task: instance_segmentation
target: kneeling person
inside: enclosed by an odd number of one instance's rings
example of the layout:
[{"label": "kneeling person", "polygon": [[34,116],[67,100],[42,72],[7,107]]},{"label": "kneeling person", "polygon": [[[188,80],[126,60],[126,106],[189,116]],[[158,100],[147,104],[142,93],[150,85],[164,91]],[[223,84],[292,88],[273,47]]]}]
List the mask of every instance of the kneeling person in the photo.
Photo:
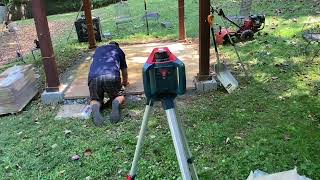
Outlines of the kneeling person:
[{"label": "kneeling person", "polygon": [[[89,86],[91,102],[90,103],[92,110],[93,117],[93,121],[95,125],[99,126],[103,124],[104,119],[100,113],[101,106],[104,106],[103,101],[104,97],[104,93],[107,93],[112,104],[112,111],[110,115],[110,119],[111,123],[115,123],[119,122],[120,118],[120,105],[123,104],[125,99],[124,94],[124,90],[122,86],[128,86],[128,79],[127,66],[124,52],[120,48],[118,43],[114,42],[110,42],[109,45],[105,45],[97,48],[93,57],[93,61],[91,65],[88,79],[89,81]],[[122,84],[121,81],[120,70],[122,75]]]}]

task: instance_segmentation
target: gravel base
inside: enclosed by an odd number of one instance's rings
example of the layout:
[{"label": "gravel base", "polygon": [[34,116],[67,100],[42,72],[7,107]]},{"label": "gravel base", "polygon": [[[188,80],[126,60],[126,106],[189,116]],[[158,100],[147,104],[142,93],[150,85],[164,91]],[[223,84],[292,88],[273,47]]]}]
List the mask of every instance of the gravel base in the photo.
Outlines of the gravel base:
[{"label": "gravel base", "polygon": [[64,103],[62,104],[66,105],[79,104],[89,104],[89,99],[85,99],[87,98],[83,99],[79,99],[69,100],[64,100]]}]

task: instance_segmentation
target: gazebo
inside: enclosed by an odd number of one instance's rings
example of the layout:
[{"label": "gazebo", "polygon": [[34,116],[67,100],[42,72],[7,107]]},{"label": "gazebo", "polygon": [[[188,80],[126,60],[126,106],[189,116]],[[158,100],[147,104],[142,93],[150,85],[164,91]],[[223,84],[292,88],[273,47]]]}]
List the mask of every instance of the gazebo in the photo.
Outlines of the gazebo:
[{"label": "gazebo", "polygon": [[[46,13],[45,5],[43,0],[32,0],[32,10],[34,18],[37,34],[40,44],[41,53],[43,61],[46,78],[46,86],[45,93],[55,93],[59,92],[60,88],[60,84],[58,72],[51,40]],[[199,70],[198,77],[204,77],[209,75],[209,64],[210,42],[210,30],[207,21],[207,17],[210,13],[210,0],[199,0]],[[89,49],[94,49],[96,46],[94,35],[92,18],[91,11],[91,0],[83,0],[83,5],[86,18],[87,27],[88,31],[88,37]],[[179,27],[179,41],[185,41],[186,36],[185,25],[184,16],[185,18],[184,7],[184,0],[178,0]]]}]

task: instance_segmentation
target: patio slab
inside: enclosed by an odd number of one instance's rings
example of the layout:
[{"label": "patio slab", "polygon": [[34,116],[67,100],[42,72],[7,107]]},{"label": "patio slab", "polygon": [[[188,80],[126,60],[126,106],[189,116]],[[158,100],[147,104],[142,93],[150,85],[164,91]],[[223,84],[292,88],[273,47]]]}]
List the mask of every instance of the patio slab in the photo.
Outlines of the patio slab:
[{"label": "patio slab", "polygon": [[[125,90],[127,94],[143,94],[142,68],[148,57],[154,48],[161,47],[168,47],[171,51],[174,54],[181,60],[185,63],[187,80],[187,88],[194,88],[193,77],[197,75],[198,71],[199,56],[198,55],[198,44],[192,43],[166,42],[159,42],[161,43],[138,44],[133,45],[121,46],[126,55],[126,59],[128,67],[129,82],[130,84]],[[85,60],[69,73],[64,83],[65,89],[65,99],[74,99],[85,98],[89,97],[88,80],[87,78],[91,62],[92,62],[92,54],[94,53],[89,53]]]}]

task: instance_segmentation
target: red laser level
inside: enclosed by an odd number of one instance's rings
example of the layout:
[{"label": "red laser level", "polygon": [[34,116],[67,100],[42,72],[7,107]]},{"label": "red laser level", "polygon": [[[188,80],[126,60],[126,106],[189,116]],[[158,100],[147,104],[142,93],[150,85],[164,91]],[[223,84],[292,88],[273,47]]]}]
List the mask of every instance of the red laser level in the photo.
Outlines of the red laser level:
[{"label": "red laser level", "polygon": [[156,48],[153,50],[143,68],[143,74],[144,90],[145,94],[148,99],[159,100],[165,97],[170,97],[174,98],[178,95],[184,94],[186,90],[186,83],[185,68],[184,63],[175,56],[170,51],[167,47],[162,48]]}]

